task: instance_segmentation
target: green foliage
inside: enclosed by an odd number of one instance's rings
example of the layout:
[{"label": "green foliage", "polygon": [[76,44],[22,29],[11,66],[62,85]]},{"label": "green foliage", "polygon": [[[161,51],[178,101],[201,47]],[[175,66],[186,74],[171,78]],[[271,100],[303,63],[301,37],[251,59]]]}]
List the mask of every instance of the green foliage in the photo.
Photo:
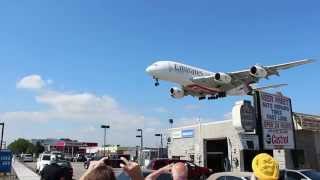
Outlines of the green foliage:
[{"label": "green foliage", "polygon": [[37,142],[35,146],[35,152],[34,152],[37,156],[45,151],[44,145],[43,147],[40,143],[41,142]]},{"label": "green foliage", "polygon": [[16,154],[27,153],[33,154],[35,151],[35,147],[32,143],[25,139],[21,138],[18,139],[11,143],[8,147],[12,152]]}]

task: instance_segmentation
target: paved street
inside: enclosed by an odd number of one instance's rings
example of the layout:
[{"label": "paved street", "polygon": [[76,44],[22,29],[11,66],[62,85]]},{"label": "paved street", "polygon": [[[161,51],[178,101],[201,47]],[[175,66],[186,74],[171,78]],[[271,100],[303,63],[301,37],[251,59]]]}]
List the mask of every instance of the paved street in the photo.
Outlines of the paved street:
[{"label": "paved street", "polygon": [[[83,167],[83,163],[81,162],[72,162],[71,165],[72,163],[73,171],[73,178],[77,180],[80,179],[81,175],[87,170]],[[36,162],[27,162],[24,164],[35,172],[36,166]],[[120,168],[114,168],[114,169],[116,176],[119,175],[122,171],[122,169]]]}]

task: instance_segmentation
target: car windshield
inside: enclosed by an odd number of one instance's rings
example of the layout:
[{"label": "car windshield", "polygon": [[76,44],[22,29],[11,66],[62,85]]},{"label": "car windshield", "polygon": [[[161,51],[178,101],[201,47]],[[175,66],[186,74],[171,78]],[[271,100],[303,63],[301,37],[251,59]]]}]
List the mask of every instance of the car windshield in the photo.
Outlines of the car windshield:
[{"label": "car windshield", "polygon": [[42,159],[43,160],[50,160],[50,155],[44,155]]},{"label": "car windshield", "polygon": [[25,157],[32,157],[32,155],[30,154],[26,154]]},{"label": "car windshield", "polygon": [[320,179],[320,172],[313,170],[309,170],[311,171],[301,171],[301,173],[302,173],[308,177],[312,179]]}]

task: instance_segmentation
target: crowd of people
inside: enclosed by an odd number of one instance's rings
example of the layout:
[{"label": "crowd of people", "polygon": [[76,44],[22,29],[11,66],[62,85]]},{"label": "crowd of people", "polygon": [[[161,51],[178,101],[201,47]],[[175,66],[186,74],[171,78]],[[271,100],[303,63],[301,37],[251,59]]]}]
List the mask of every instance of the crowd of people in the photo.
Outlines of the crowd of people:
[{"label": "crowd of people", "polygon": [[[150,173],[148,176],[144,177],[141,168],[139,164],[135,162],[129,161],[125,158],[122,157],[121,160],[124,161],[120,165],[125,173],[133,180],[155,180],[163,174],[171,174],[173,180],[188,180],[188,168],[185,164],[180,162],[176,163],[170,164]],[[267,154],[263,153],[258,155],[253,159],[252,164],[253,173],[251,179],[252,180],[277,180],[279,177],[279,166],[277,161],[273,159],[273,157]],[[88,169],[82,176],[79,180],[115,180],[116,178],[115,174],[112,168],[106,164],[107,156],[98,161],[91,161],[90,165]],[[62,174],[64,174],[58,166],[53,161],[51,165],[46,166],[43,170],[41,174],[41,180],[69,180]]]}]

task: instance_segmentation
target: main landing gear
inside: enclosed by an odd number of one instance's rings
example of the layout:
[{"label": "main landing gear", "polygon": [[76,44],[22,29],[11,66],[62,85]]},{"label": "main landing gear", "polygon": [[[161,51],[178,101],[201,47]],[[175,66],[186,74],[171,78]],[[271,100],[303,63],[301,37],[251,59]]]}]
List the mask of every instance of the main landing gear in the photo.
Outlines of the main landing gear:
[{"label": "main landing gear", "polygon": [[[217,93],[208,97],[208,100],[211,100],[221,98],[226,97],[226,92],[221,92]],[[200,100],[206,99],[206,96],[203,96],[199,97],[199,101]]]}]

